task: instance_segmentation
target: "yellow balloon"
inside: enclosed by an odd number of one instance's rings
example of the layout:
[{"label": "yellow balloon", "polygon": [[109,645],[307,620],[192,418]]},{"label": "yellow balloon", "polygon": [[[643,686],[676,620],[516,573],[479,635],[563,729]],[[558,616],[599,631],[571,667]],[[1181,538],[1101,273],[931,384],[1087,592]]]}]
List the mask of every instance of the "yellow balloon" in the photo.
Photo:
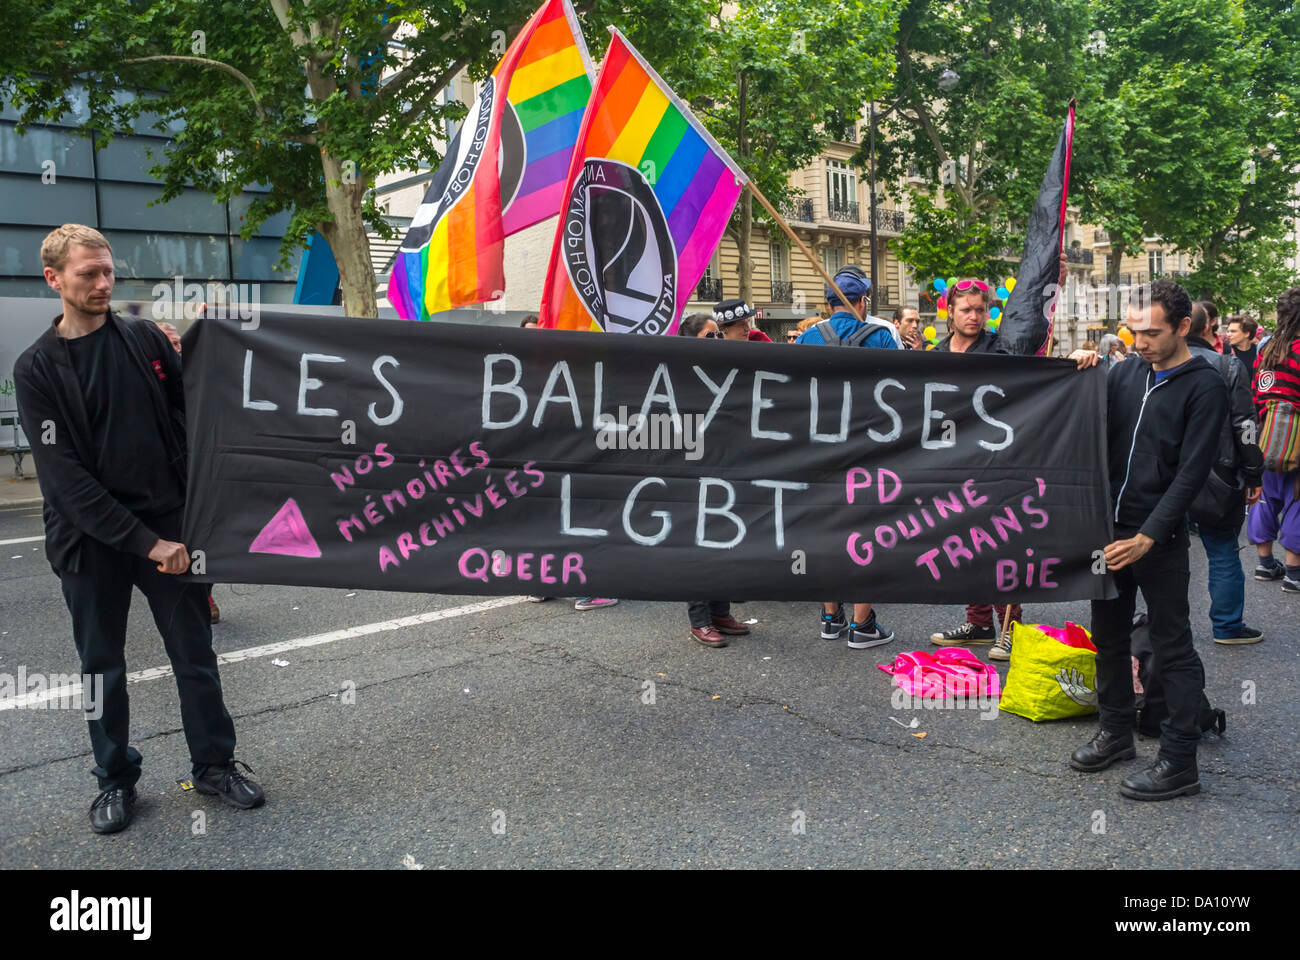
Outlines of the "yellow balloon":
[{"label": "yellow balloon", "polygon": [[1009,292],[1015,289],[1016,283],[1016,279],[1013,277],[1006,279],[1005,285]]},{"label": "yellow balloon", "polygon": [[936,336],[936,329],[932,326],[928,326],[923,330],[923,335],[926,340],[933,340]]},{"label": "yellow balloon", "polygon": [[1127,346],[1132,346],[1134,343],[1134,336],[1128,328],[1124,327],[1120,327],[1117,332],[1118,338]]},{"label": "yellow balloon", "polygon": [[948,316],[948,311],[945,309],[939,309],[937,312],[937,317],[941,320],[946,320]]}]

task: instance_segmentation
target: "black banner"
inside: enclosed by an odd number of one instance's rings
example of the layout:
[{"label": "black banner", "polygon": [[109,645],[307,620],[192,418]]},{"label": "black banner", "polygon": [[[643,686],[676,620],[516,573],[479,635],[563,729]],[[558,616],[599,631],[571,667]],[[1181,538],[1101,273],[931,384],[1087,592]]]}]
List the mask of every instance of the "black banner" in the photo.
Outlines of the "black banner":
[{"label": "black banner", "polygon": [[1111,540],[1105,463],[1103,374],[1062,360],[614,335],[469,325],[261,314],[259,324],[202,319],[185,339],[185,380],[191,449],[185,536],[198,579],[465,594],[591,595],[668,600],[731,598],[956,603],[1095,598],[1113,591],[1094,553]]}]

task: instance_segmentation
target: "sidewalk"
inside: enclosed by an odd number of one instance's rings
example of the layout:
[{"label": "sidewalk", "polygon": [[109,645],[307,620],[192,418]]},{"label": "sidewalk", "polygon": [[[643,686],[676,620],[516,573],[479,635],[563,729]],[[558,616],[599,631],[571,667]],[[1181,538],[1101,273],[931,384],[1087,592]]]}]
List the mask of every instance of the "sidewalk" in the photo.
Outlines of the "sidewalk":
[{"label": "sidewalk", "polygon": [[0,457],[0,508],[19,506],[40,506],[43,502],[36,475],[34,458],[28,453],[23,459],[23,478],[17,478],[13,456],[6,454]]}]

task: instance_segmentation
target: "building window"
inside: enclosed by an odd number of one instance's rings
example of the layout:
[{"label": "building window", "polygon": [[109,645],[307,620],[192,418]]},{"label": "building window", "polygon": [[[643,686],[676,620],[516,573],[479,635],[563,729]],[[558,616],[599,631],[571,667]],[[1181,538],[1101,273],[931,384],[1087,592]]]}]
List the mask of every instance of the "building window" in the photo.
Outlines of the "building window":
[{"label": "building window", "polygon": [[832,276],[845,265],[845,250],[843,246],[838,244],[828,244],[822,248],[821,255],[823,269]]},{"label": "building window", "polygon": [[1108,280],[1111,275],[1113,255],[1107,254],[1104,258],[1104,272],[1103,274],[1104,278]]},{"label": "building window", "polygon": [[789,279],[789,252],[784,245],[777,243],[770,243],[770,272],[772,281],[784,281]]},{"label": "building window", "polygon": [[1150,278],[1154,279],[1164,274],[1164,251],[1160,250],[1152,250],[1148,252],[1148,263]]},{"label": "building window", "polygon": [[857,205],[857,190],[856,172],[846,163],[835,160],[827,160],[827,201],[830,212],[846,213]]}]

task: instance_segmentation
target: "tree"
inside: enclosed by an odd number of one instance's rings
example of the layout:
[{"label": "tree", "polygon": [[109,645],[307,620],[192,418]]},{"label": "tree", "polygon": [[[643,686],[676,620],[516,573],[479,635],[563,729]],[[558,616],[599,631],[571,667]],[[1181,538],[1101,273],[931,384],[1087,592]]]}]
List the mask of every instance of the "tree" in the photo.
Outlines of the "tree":
[{"label": "tree", "polygon": [[[889,53],[896,16],[897,0],[833,0],[815,5],[794,0],[763,0],[740,5],[733,15],[716,19],[712,48],[698,75],[684,79],[697,115],[774,206],[779,206],[793,194],[788,177],[820,153],[827,141],[857,121],[866,102],[885,91],[890,73]],[[755,214],[752,194],[744,191],[727,230],[739,249],[740,297],[752,300],[753,263],[751,243]]]},{"label": "tree", "polygon": [[1272,0],[1101,0],[1095,6],[1096,28],[1105,38],[1105,51],[1097,60],[1107,101],[1114,105],[1123,150],[1110,175],[1091,185],[1088,206],[1110,233],[1114,254],[1111,281],[1116,282],[1122,254],[1151,235],[1192,256],[1197,265],[1187,282],[1193,293],[1221,298],[1229,309],[1258,308],[1296,278],[1281,266],[1284,237],[1296,215],[1294,193],[1300,159],[1300,137],[1294,121],[1294,106],[1300,94],[1300,14],[1291,3]]},{"label": "tree", "polygon": [[[969,272],[986,277],[999,277],[1008,269],[1007,256],[1019,252],[1018,244],[1072,97],[1080,98],[1080,127],[1090,121],[1089,105],[1095,90],[1086,75],[1087,0],[970,0],[961,4],[908,0],[901,12],[894,53],[897,71],[897,100],[880,106],[882,137],[877,140],[877,179],[892,182],[910,178],[913,213],[907,234],[895,243],[900,257],[923,278]],[[871,160],[864,147],[854,161],[865,169]],[[1087,173],[1087,160],[1072,171],[1072,181]]]},{"label": "tree", "polygon": [[[173,144],[151,173],[163,181],[161,200],[174,198],[188,183],[227,200],[254,183],[270,188],[250,209],[240,232],[248,238],[268,216],[292,211],[281,252],[286,259],[317,229],[327,239],[338,263],[345,312],[356,317],[378,315],[367,228],[392,236],[369,191],[377,174],[439,161],[445,121],[465,116],[464,104],[443,102],[442,91],[462,69],[479,78],[491,70],[540,0],[458,0],[453,4],[421,0],[270,0],[266,3],[204,0],[7,0],[0,10],[0,29],[7,40],[0,55],[0,96],[20,107],[24,126],[66,113],[71,87],[85,79],[90,112],[81,129],[102,144],[143,114],[157,114],[159,130],[182,120]],[[588,23],[629,22],[645,26],[634,33],[649,55],[699,51],[708,12],[703,0],[592,0],[580,7]]]}]

